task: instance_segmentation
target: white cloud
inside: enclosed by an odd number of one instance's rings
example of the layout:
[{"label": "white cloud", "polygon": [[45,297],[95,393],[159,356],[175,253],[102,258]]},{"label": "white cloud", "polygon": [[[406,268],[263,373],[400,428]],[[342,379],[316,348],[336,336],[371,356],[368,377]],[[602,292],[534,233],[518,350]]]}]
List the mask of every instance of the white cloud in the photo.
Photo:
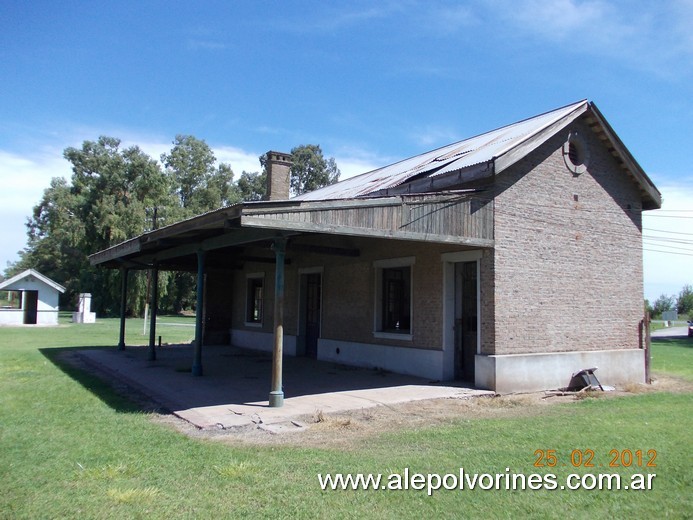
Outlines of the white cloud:
[{"label": "white cloud", "polygon": [[0,176],[3,186],[2,206],[3,211],[18,212],[24,212],[28,215],[33,207],[39,200],[53,177],[68,177],[72,174],[69,163],[63,159],[61,151],[54,150],[41,152],[29,158],[11,152],[0,150]]},{"label": "white cloud", "polygon": [[258,172],[262,169],[259,160],[260,153],[249,152],[238,148],[227,146],[213,147],[214,153],[219,163],[226,163],[230,165],[235,175],[233,179],[237,179],[243,171],[250,172]]},{"label": "white cloud", "polygon": [[26,220],[31,214],[34,206],[38,203],[53,177],[68,177],[72,174],[69,163],[63,159],[61,149],[45,148],[34,152],[30,158],[10,151],[0,150],[0,177],[3,187],[0,202],[0,220],[3,224],[0,228],[0,270],[4,270],[7,262],[17,260],[17,252],[23,249],[26,244]]},{"label": "white cloud", "polygon": [[443,146],[460,140],[459,133],[449,128],[438,127],[430,125],[417,130],[410,135],[414,142],[418,145],[430,148],[432,147]]},{"label": "white cloud", "polygon": [[640,2],[634,3],[615,0],[495,0],[479,4],[486,9],[489,16],[499,17],[501,21],[497,34],[505,33],[520,38],[534,38],[562,46],[565,51],[578,54],[592,54],[614,58],[629,67],[672,77],[683,74],[693,72],[693,37],[690,28],[693,21],[693,3],[689,0],[666,0],[655,2]]},{"label": "white cloud", "polygon": [[340,180],[344,180],[370,171],[385,165],[383,164],[377,164],[364,158],[356,157],[343,156],[334,158],[340,171]]},{"label": "white cloud", "polygon": [[[617,16],[616,9],[607,2],[596,0],[589,1],[569,0],[526,0],[512,2],[512,20],[516,25],[536,34],[554,41],[570,41],[577,46],[590,45],[603,45],[620,40],[626,35],[632,32],[632,16],[627,26],[621,23],[622,18]],[[507,6],[508,2],[499,2]]]}]

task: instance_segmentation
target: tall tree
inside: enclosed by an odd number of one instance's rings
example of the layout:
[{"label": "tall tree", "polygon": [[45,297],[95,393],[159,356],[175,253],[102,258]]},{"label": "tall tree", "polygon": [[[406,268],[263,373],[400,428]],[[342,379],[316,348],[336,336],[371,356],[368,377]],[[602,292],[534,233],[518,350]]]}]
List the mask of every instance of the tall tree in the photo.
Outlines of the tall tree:
[{"label": "tall tree", "polygon": [[233,183],[233,172],[230,166],[222,163],[217,168],[214,153],[205,141],[189,135],[177,135],[170,153],[161,155],[161,161],[172,181],[172,190],[177,197],[181,208],[184,208],[183,216],[187,217],[232,204],[240,200],[237,189]]},{"label": "tall tree", "polygon": [[266,173],[252,172],[253,173],[243,171],[238,180],[237,185],[241,200],[246,201],[260,201],[265,197],[267,189],[266,182]]},{"label": "tall tree", "polygon": [[[67,148],[63,155],[72,165],[73,174],[70,183],[60,177],[53,180],[28,221],[28,245],[18,264],[38,268],[48,276],[65,283],[68,299],[80,292],[93,292],[94,306],[98,313],[112,313],[118,309],[120,286],[117,273],[90,267],[88,255],[142,233],[145,219],[145,207],[170,205],[170,191],[167,180],[156,162],[135,146],[124,149],[120,149],[120,139],[102,136],[96,141],[84,141],[81,148]],[[142,292],[136,278],[130,287],[135,297]],[[132,305],[136,307],[142,298],[134,298]]]},{"label": "tall tree", "polygon": [[325,159],[322,151],[319,145],[308,144],[295,147],[291,150],[292,160],[292,165],[290,171],[290,183],[291,189],[294,195],[299,195],[338,182],[340,173],[334,158]]},{"label": "tall tree", "polygon": [[679,315],[684,315],[693,314],[693,286],[686,284],[681,290],[677,299],[677,311]]},{"label": "tall tree", "polygon": [[[212,150],[205,141],[189,135],[177,135],[173,142],[173,146],[169,153],[161,155],[161,161],[171,181],[171,190],[177,201],[177,207],[167,207],[168,223],[233,204],[240,200],[239,190],[233,182],[233,172],[230,166],[224,163],[216,165],[217,160]],[[170,273],[166,285],[167,289],[161,300],[162,307],[178,312],[195,301],[195,277],[189,273]]]},{"label": "tall tree", "polygon": [[62,299],[68,303],[79,284],[79,274],[84,267],[84,255],[81,249],[84,233],[84,224],[75,213],[76,201],[65,178],[52,178],[49,188],[45,189],[41,200],[33,209],[32,216],[27,219],[27,231],[28,239],[27,246],[20,254],[20,259],[8,270],[8,274],[12,275],[29,268],[33,268],[61,282],[68,290]]},{"label": "tall tree", "polygon": [[653,307],[653,312],[655,316],[661,316],[662,313],[674,309],[674,296],[669,296],[662,294],[655,301]]}]

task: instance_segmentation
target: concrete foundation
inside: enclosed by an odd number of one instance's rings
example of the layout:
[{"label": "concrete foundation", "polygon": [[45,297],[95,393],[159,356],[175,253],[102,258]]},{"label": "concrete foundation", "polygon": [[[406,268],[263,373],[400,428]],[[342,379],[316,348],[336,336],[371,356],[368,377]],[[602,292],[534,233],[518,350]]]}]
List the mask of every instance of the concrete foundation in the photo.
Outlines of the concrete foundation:
[{"label": "concrete foundation", "polygon": [[[230,336],[231,344],[238,347],[268,352],[272,352],[274,347],[274,337],[273,333],[235,329],[230,329]],[[284,334],[283,345],[283,352],[285,356],[296,356],[297,348],[297,338],[293,335]]]},{"label": "concrete foundation", "polygon": [[325,339],[320,339],[318,346],[318,356],[319,360],[369,368],[378,368],[393,372],[427,378],[434,381],[443,380],[443,351],[359,343],[340,341]]},{"label": "concrete foundation", "polygon": [[526,392],[560,388],[568,386],[572,374],[583,369],[597,367],[595,374],[602,384],[617,386],[629,383],[643,383],[645,379],[645,365],[644,350],[638,349],[597,351],[569,352],[546,354],[494,355],[489,356],[477,355],[475,359],[475,387],[493,390],[499,393]]}]

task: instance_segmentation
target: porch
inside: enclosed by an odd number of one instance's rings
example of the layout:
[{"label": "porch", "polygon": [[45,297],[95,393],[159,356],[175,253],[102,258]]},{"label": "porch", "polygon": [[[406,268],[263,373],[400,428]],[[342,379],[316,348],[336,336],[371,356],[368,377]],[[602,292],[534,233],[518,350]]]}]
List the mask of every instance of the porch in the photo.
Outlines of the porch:
[{"label": "porch", "polygon": [[156,361],[147,361],[147,347],[129,347],[125,352],[106,349],[80,350],[76,352],[81,360],[107,376],[138,391],[169,411],[199,428],[229,428],[260,427],[272,432],[301,429],[300,423],[320,411],[327,414],[428,399],[449,398],[465,399],[495,393],[451,384],[436,384],[421,378],[298,357],[285,357],[284,363],[285,372],[283,386],[288,395],[282,408],[270,407],[267,397],[267,382],[272,363],[271,354],[230,346],[205,346],[205,377],[190,378],[190,362],[193,348],[184,344],[157,348]]}]

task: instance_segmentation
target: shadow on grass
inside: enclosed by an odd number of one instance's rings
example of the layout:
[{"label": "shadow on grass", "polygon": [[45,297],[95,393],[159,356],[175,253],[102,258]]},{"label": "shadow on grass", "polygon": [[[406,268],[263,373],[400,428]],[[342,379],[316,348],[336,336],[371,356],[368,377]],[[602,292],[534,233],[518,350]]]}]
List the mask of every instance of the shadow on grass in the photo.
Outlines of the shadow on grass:
[{"label": "shadow on grass", "polygon": [[[120,352],[113,347],[73,347],[40,349],[41,353],[70,377],[118,411],[129,412],[145,410],[174,411],[231,404],[250,405],[260,410],[267,407],[272,373],[272,354],[225,345],[204,347],[204,377],[193,377],[190,370],[194,349],[188,345],[175,345],[157,349],[156,360],[149,362],[146,348],[132,347]],[[311,396],[330,393],[361,390],[374,390],[415,385],[435,385],[439,383],[417,377],[398,374],[377,369],[353,367],[302,357],[286,356],[283,361],[284,367],[282,385],[286,397]],[[473,385],[459,382],[446,382],[445,386],[469,388]],[[145,408],[139,405],[144,402]]]},{"label": "shadow on grass", "polygon": [[674,337],[670,337],[652,338],[651,340],[652,344],[657,345],[666,345],[676,347],[689,348],[693,348],[693,337],[681,336]]},{"label": "shadow on grass", "polygon": [[75,354],[82,350],[113,349],[114,347],[77,346],[79,347],[60,347],[40,348],[39,352],[65,374],[93,394],[118,413],[141,413],[146,412],[171,413],[140,392],[115,379],[93,367],[88,365]]}]

